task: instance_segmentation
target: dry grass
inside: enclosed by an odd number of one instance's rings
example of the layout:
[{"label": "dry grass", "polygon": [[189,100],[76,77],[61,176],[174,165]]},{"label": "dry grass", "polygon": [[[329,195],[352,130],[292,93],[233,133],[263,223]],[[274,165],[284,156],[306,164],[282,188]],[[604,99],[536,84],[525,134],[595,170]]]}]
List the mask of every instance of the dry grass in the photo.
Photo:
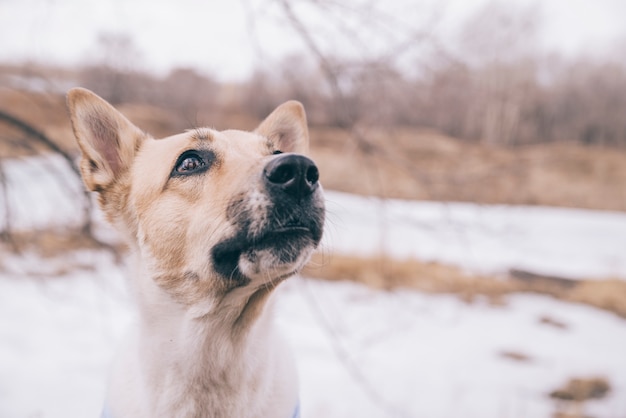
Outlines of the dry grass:
[{"label": "dry grass", "polygon": [[555,418],[583,418],[588,416],[585,412],[585,403],[590,400],[601,399],[605,397],[611,390],[611,384],[604,376],[592,376],[590,377],[575,377],[568,380],[565,384],[548,394],[548,396],[556,401],[556,409],[552,416]]},{"label": "dry grass", "polygon": [[[535,293],[549,296],[565,301],[585,304],[614,313],[626,319],[626,281],[614,279],[569,281],[565,279],[538,276],[532,280],[525,280],[514,277],[494,277],[468,274],[457,267],[431,262],[424,262],[413,259],[395,260],[383,257],[362,257],[338,254],[326,255],[317,253],[304,271],[302,275],[328,280],[348,280],[358,282],[374,288],[389,290],[399,288],[408,288],[431,293],[455,294],[469,303],[479,297],[483,297],[496,306],[505,303],[506,295],[521,292]],[[562,328],[566,324],[549,323]]]},{"label": "dry grass", "polygon": [[626,153],[622,150],[596,148],[570,144],[540,144],[514,148],[495,147],[461,141],[428,130],[402,129],[391,131],[368,132],[365,137],[375,148],[360,147],[344,130],[317,127],[312,130],[312,155],[320,166],[322,182],[327,188],[354,193],[422,200],[463,201],[482,203],[539,205],[626,211]]},{"label": "dry grass", "polygon": [[539,318],[539,323],[558,329],[565,330],[569,328],[568,324],[560,320],[553,318],[554,317],[544,315]]},{"label": "dry grass", "polygon": [[550,393],[551,398],[569,401],[584,401],[592,399],[600,399],[604,397],[610,392],[611,388],[609,381],[605,378],[600,376],[595,377],[577,378],[572,378],[561,387]]},{"label": "dry grass", "polygon": [[506,351],[502,351],[498,354],[503,358],[516,362],[523,363],[530,362],[533,360],[529,355],[517,351],[505,350]]},{"label": "dry grass", "polygon": [[614,312],[622,317],[626,318],[626,281],[615,279],[608,279],[604,280],[598,280],[582,281],[567,294],[567,300],[574,302],[582,303]]},{"label": "dry grass", "polygon": [[105,248],[110,250],[117,254],[123,253],[126,249],[124,245],[113,246],[99,241],[81,229],[63,229],[49,229],[22,231],[14,231],[9,235],[4,234],[0,243],[0,254],[2,251],[23,252],[32,251],[45,258],[52,258],[69,252],[86,249],[92,249],[96,250]]},{"label": "dry grass", "polygon": [[430,293],[446,293],[459,295],[462,299],[471,302],[478,296],[486,296],[492,304],[501,304],[505,295],[515,291],[516,287],[514,283],[508,280],[467,274],[460,269],[453,266],[432,262],[422,262],[414,259],[400,260],[394,260],[383,257],[363,257],[335,254],[328,256],[316,254],[303,272],[304,276],[330,280],[348,280],[358,282],[374,288],[388,290],[399,288],[408,288]]},{"label": "dry grass", "polygon": [[[64,149],[70,149],[71,131],[69,121],[65,109],[64,98],[59,95],[29,93],[13,90],[0,88],[0,106],[3,111],[7,112],[21,120],[31,124],[46,135],[51,138]],[[34,150],[26,146],[22,132],[0,121],[0,156],[16,156],[31,155],[42,150],[37,144],[33,146]]]}]

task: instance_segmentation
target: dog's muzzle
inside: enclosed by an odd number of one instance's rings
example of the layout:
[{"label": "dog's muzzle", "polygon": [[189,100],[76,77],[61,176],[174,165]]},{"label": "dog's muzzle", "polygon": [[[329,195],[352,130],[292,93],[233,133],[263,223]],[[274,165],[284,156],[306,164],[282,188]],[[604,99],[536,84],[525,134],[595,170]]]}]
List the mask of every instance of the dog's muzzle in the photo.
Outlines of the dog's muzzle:
[{"label": "dog's muzzle", "polygon": [[260,191],[263,197],[261,205],[257,199],[250,199],[244,194],[235,199],[229,207],[230,219],[237,231],[234,235],[217,244],[212,251],[212,259],[215,270],[226,278],[244,285],[250,281],[246,271],[241,271],[240,262],[244,258],[248,265],[255,265],[277,271],[282,270],[292,273],[299,268],[302,259],[318,246],[322,236],[325,213],[322,191],[319,182],[319,172],[314,162],[307,157],[297,154],[281,154],[270,160],[264,167],[256,189],[256,195]]}]

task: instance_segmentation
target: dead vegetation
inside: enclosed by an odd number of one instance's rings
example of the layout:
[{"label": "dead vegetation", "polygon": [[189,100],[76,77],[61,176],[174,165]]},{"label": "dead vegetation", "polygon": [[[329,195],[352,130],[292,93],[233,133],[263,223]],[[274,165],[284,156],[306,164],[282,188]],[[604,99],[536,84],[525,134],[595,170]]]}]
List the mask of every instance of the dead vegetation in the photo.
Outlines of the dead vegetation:
[{"label": "dead vegetation", "polygon": [[590,400],[603,399],[611,390],[611,384],[605,377],[599,376],[594,376],[590,377],[576,377],[570,379],[560,387],[549,393],[549,397],[556,401],[556,410],[552,417],[556,418],[583,418],[587,416],[584,412],[585,403]]},{"label": "dead vegetation", "polygon": [[507,350],[503,351],[502,350],[499,354],[502,358],[515,362],[523,363],[532,362],[533,359],[528,355],[517,351]]},{"label": "dead vegetation", "polygon": [[110,244],[97,239],[90,233],[84,229],[78,229],[60,228],[58,229],[47,229],[12,232],[9,240],[5,240],[4,245],[14,252],[33,252],[44,258],[51,258],[76,251],[87,249],[97,250],[104,249],[112,251],[118,258],[127,248],[122,244]]},{"label": "dead vegetation", "polygon": [[[521,279],[519,274],[511,273],[502,277],[470,274],[456,267],[433,262],[425,262],[413,259],[397,260],[384,257],[363,257],[339,254],[326,255],[318,252],[304,270],[303,275],[327,280],[348,280],[358,282],[377,289],[390,290],[400,288],[407,288],[430,293],[453,294],[470,303],[479,298],[485,298],[493,305],[505,304],[507,295],[523,292],[545,295],[565,301],[583,304],[611,312],[626,319],[626,282],[618,279],[603,279],[571,280],[537,275],[533,280]],[[545,317],[541,322],[563,329],[568,325]]]},{"label": "dead vegetation", "polygon": [[539,318],[539,323],[548,326],[555,328],[555,329],[566,330],[570,327],[568,324],[560,320],[554,318],[550,316],[549,316],[544,315]]},{"label": "dead vegetation", "polygon": [[584,401],[592,399],[600,399],[607,395],[611,389],[610,383],[603,377],[590,377],[586,378],[572,378],[561,387],[550,393],[550,397],[556,399],[568,401]]},{"label": "dead vegetation", "polygon": [[363,152],[345,131],[335,128],[314,127],[312,131],[312,155],[321,167],[322,182],[327,188],[354,193],[420,200],[461,201],[491,204],[514,204],[571,207],[625,211],[626,204],[626,153],[618,150],[569,144],[535,144],[511,148],[497,147],[457,140],[431,130],[400,129],[367,133],[370,149]]}]

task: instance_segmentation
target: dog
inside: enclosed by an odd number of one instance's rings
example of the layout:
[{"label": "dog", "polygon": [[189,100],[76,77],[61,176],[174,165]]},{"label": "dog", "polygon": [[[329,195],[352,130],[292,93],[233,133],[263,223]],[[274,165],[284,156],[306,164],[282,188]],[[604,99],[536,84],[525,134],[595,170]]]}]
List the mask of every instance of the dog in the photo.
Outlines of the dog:
[{"label": "dog", "polygon": [[140,130],[109,103],[89,90],[77,88],[68,91],[67,100],[72,127],[81,153],[79,165],[85,188],[96,193],[105,217],[128,243],[133,263],[130,285],[138,306],[138,324],[116,359],[109,385],[103,416],[115,418],[235,417],[290,418],[299,415],[298,384],[293,358],[274,326],[272,314],[272,291],[283,281],[299,272],[319,244],[323,233],[325,210],[318,168],[307,155],[309,141],[305,110],[299,102],[289,101],[276,108],[253,132],[199,128],[158,140]]}]

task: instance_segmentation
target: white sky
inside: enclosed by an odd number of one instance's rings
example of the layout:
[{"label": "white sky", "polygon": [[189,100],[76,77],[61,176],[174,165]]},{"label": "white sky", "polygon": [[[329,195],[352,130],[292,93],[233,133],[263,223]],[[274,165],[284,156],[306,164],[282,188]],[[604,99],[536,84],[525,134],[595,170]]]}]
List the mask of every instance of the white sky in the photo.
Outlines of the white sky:
[{"label": "white sky", "polygon": [[[131,34],[140,53],[135,63],[144,69],[162,73],[174,66],[193,66],[223,79],[237,79],[247,76],[253,66],[264,60],[303,50],[303,44],[285,22],[275,19],[276,2],[271,0],[235,0],[231,1],[181,0],[0,0],[0,60],[13,62],[26,60],[43,61],[64,64],[75,64],[86,59],[97,59],[103,53],[95,48],[98,34],[104,31]],[[538,3],[532,0],[507,0],[522,5],[537,4],[541,11],[543,32],[541,39],[544,47],[557,50],[569,55],[582,52],[593,53],[606,53],[620,43],[626,45],[626,29],[623,20],[626,15],[626,0],[545,0]],[[406,22],[425,22],[433,15],[432,10],[439,10],[443,16],[438,26],[441,31],[455,31],[466,16],[489,0],[450,0],[446,2],[434,0],[380,0],[386,10]],[[344,4],[363,3],[365,0],[349,0]],[[250,10],[254,11],[254,19],[250,20]],[[256,23],[254,28],[249,27],[252,20]]]}]

